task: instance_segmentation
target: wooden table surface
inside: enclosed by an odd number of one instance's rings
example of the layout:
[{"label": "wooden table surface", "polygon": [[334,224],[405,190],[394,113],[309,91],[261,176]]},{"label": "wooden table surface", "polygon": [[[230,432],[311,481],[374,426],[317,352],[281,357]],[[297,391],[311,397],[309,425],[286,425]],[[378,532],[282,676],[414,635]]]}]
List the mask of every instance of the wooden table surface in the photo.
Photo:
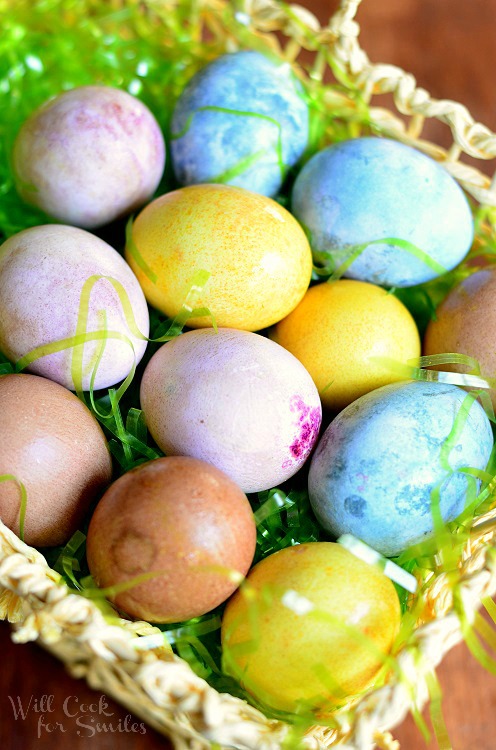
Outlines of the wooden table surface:
[{"label": "wooden table surface", "polygon": [[[358,16],[362,29],[361,40],[371,60],[397,64],[413,73],[419,84],[439,98],[450,98],[464,103],[476,118],[496,131],[496,90],[494,72],[496,68],[496,0],[365,0]],[[112,701],[90,690],[84,682],[70,679],[61,664],[35,645],[12,645],[8,626],[2,622],[0,626],[0,747],[4,750],[64,750],[70,747],[79,750],[170,750],[170,743]],[[494,750],[496,746],[496,679],[487,674],[462,645],[449,652],[438,672],[444,695],[444,714],[454,750]],[[426,745],[411,719],[407,719],[395,732],[404,750],[425,750]],[[324,21],[337,4],[324,0],[301,0]],[[427,746],[432,750],[437,746],[432,743]]]}]

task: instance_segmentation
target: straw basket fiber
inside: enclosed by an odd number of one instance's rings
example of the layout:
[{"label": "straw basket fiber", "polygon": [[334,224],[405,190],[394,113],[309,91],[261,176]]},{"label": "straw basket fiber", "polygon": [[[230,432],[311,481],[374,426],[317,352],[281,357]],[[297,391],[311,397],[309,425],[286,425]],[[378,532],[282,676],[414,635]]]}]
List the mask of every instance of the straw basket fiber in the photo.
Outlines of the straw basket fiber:
[{"label": "straw basket fiber", "polygon": [[[64,662],[75,677],[85,677],[90,686],[110,695],[158,731],[169,736],[178,750],[199,750],[216,747],[244,750],[275,750],[283,747],[291,727],[283,722],[266,718],[261,712],[236,697],[218,693],[164,646],[160,630],[146,623],[122,621],[112,626],[93,602],[70,591],[40,553],[25,544],[0,522],[0,616],[13,623],[13,640],[19,643],[35,640]],[[434,101],[425,90],[417,88],[413,76],[391,65],[371,64],[358,42],[359,27],[354,19],[360,0],[346,0],[324,28],[309,11],[299,5],[284,5],[274,0],[245,0],[238,5],[244,23],[274,44],[289,61],[297,60],[303,49],[312,54],[325,47],[327,55],[322,56],[321,75],[330,63],[369,106],[372,125],[383,135],[412,145],[441,162],[477,202],[496,207],[496,187],[486,175],[461,160],[463,154],[485,160],[496,157],[496,135],[474,121],[464,106],[451,101]],[[429,697],[428,676],[447,652],[462,639],[464,626],[454,600],[461,602],[468,622],[474,617],[481,600],[496,593],[496,552],[492,545],[496,532],[496,511],[492,509],[475,521],[460,561],[455,595],[448,574],[433,569],[425,594],[425,605],[414,633],[396,657],[404,679],[398,681],[394,673],[385,685],[369,691],[357,702],[336,713],[337,728],[313,726],[304,736],[305,747],[316,749],[338,746],[344,750],[368,750],[376,746],[388,750],[399,748],[390,732],[413,706],[420,709]],[[424,118],[437,118],[450,127],[454,144],[446,150],[421,138]],[[198,0],[198,10],[213,18],[228,4],[228,0]],[[397,112],[374,106],[374,95],[392,92]],[[172,12],[178,0],[157,0],[143,4]],[[352,108],[357,97],[348,97],[343,86],[343,99]],[[229,41],[235,50],[236,39]]]}]

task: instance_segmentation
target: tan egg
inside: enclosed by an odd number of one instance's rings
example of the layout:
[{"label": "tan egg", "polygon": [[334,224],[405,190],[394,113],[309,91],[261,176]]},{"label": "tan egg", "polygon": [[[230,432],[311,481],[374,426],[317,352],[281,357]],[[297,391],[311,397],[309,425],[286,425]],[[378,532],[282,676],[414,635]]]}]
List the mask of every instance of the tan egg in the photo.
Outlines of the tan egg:
[{"label": "tan egg", "polygon": [[[11,475],[24,485],[27,495],[24,529],[24,539],[29,545],[52,546],[65,543],[80,525],[89,506],[105,489],[111,480],[112,464],[105,436],[98,423],[89,410],[75,395],[57,383],[38,376],[25,374],[9,374],[0,377],[0,432],[2,443],[0,454],[0,476]],[[20,505],[21,496],[19,486],[14,480],[0,482],[0,517],[7,526],[19,535]]]},{"label": "tan egg", "polygon": [[[482,377],[496,378],[496,268],[479,270],[468,277],[455,287],[451,291],[437,309],[436,319],[431,320],[426,330],[423,345],[424,356],[445,353],[455,353],[467,355],[479,361]],[[437,367],[438,370],[467,373],[467,365],[444,364]],[[496,391],[494,387],[490,392],[492,402],[496,407]]]},{"label": "tan egg", "polygon": [[[87,541],[87,558],[90,571],[98,586],[105,588],[122,584],[129,584],[115,598],[116,605],[131,616],[154,622],[177,622],[204,614],[223,602],[232,594],[251,565],[255,551],[256,527],[250,503],[239,487],[222,472],[209,464],[194,458],[177,456],[157,459],[142,465],[120,477],[107,491],[96,508],[89,527]],[[140,576],[150,573],[150,578],[143,580]]]}]

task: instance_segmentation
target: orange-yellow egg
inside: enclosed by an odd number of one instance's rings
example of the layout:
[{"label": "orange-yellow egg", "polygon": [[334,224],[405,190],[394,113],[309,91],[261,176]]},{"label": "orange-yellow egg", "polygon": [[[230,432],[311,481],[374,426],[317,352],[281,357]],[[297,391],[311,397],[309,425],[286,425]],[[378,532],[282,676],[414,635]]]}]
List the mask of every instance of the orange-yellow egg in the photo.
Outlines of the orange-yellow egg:
[{"label": "orange-yellow egg", "polygon": [[[177,314],[193,284],[196,271],[207,271],[211,276],[195,302],[195,307],[208,307],[219,326],[255,331],[276,323],[291,312],[304,295],[310,282],[312,263],[311,250],[302,228],[286,209],[267,197],[239,188],[216,184],[189,186],[166,194],[153,201],[137,216],[132,228],[132,237],[126,248],[126,258],[137,276],[149,303],[171,317]],[[188,326],[196,328],[211,326],[211,319],[207,316],[188,320]]]},{"label": "orange-yellow egg", "polygon": [[316,711],[322,716],[362,691],[375,680],[392,648],[399,629],[400,615],[399,600],[392,582],[378,569],[360,559],[337,543],[315,542],[285,548],[259,562],[249,573],[245,583],[227,604],[221,628],[224,669],[239,680],[248,692],[273,709],[294,712],[308,709]]},{"label": "orange-yellow egg", "polygon": [[332,410],[340,410],[362,395],[376,388],[406,378],[397,365],[420,356],[420,338],[415,321],[405,306],[394,296],[381,287],[352,279],[319,284],[310,288],[297,308],[276,326],[272,337],[301,361],[313,378],[324,405]]}]

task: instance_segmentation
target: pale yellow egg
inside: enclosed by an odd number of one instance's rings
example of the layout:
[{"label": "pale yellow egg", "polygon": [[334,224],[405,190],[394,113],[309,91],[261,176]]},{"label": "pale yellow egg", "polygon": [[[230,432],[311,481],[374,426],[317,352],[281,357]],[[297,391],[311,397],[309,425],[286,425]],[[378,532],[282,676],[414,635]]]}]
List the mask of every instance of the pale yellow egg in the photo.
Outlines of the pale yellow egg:
[{"label": "pale yellow egg", "polygon": [[358,558],[338,544],[326,542],[313,542],[285,548],[265,558],[252,568],[244,584],[229,601],[224,613],[221,630],[224,670],[236,678],[250,694],[272,709],[292,712],[311,711],[322,717],[368,687],[380,672],[393,646],[400,625],[400,604],[393,584],[380,570]]}]

